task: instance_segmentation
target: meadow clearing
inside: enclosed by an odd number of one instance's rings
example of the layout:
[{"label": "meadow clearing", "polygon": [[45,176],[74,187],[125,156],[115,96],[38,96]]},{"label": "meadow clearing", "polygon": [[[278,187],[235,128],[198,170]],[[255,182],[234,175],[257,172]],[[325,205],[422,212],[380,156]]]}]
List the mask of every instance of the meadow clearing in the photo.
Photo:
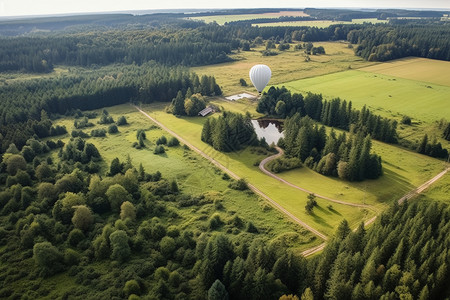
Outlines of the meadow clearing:
[{"label": "meadow clearing", "polygon": [[[163,135],[168,139],[172,137],[168,133],[161,129],[141,114],[132,106],[125,104],[107,108],[108,112],[115,120],[122,115],[127,118],[129,125],[119,126],[119,134],[107,134],[107,137],[91,137],[86,141],[96,145],[103,157],[103,165],[100,173],[105,174],[109,169],[110,162],[117,157],[121,162],[126,161],[128,154],[134,166],[138,167],[141,162],[146,172],[153,173],[160,170],[163,177],[176,180],[183,193],[194,195],[200,195],[205,193],[211,197],[221,199],[226,210],[213,211],[213,204],[204,206],[197,209],[192,207],[184,208],[175,207],[177,211],[181,212],[184,218],[183,224],[176,224],[183,228],[188,228],[194,231],[198,228],[190,228],[196,223],[191,220],[205,217],[215,212],[219,213],[223,220],[231,219],[235,214],[244,220],[252,222],[265,236],[268,241],[287,243],[291,247],[297,250],[302,251],[322,242],[308,231],[300,227],[276,210],[271,207],[263,200],[253,193],[237,191],[228,188],[229,181],[222,179],[223,173],[206,160],[194,152],[186,149],[181,145],[176,147],[165,147],[166,153],[158,155],[153,154],[157,139]],[[146,147],[140,150],[133,148],[132,144],[136,141],[136,133],[138,129],[144,129],[147,137]],[[73,129],[73,117],[66,117],[58,120],[57,124],[66,126],[70,133]],[[105,128],[109,126],[97,124],[98,118],[90,120],[97,125],[83,130],[88,133],[93,129]],[[69,135],[65,135],[64,142],[69,141]],[[53,153],[54,159],[57,160],[57,154]],[[102,110],[97,110],[100,115]]]},{"label": "meadow clearing", "polygon": [[[219,64],[192,68],[190,69],[200,75],[204,75],[215,76],[216,80],[221,87],[224,95],[229,95],[243,91],[247,91],[256,93],[256,89],[253,87],[249,78],[249,71],[252,66],[256,64],[266,64],[271,68],[272,76],[269,85],[274,85],[317,76],[373,65],[375,63],[365,61],[361,58],[354,55],[353,49],[349,48],[349,44],[344,42],[315,42],[314,47],[323,46],[326,52],[326,55],[309,55],[310,61],[305,61],[306,54],[304,53],[304,49],[294,50],[294,44],[291,44],[290,50],[282,51],[274,50],[279,54],[275,56],[262,56],[261,51],[265,50],[265,46],[260,46],[249,51],[242,51],[234,53],[230,57],[235,61]],[[239,80],[241,77],[247,82],[248,86],[244,87],[240,85]]]},{"label": "meadow clearing", "polygon": [[277,13],[246,14],[228,15],[223,15],[205,16],[188,18],[186,19],[193,20],[203,21],[206,23],[210,23],[215,22],[220,25],[223,25],[228,22],[239,21],[251,20],[256,19],[262,19],[271,18],[275,19],[284,16],[300,17],[309,16],[302,11],[281,11]]},{"label": "meadow clearing", "polygon": [[320,93],[327,99],[338,97],[352,102],[354,107],[359,109],[365,105],[372,110],[381,115],[388,117],[395,117],[399,114],[403,115],[407,115],[414,119],[428,122],[430,123],[436,120],[450,116],[450,104],[448,99],[450,99],[450,86],[446,86],[414,80],[406,79],[393,76],[355,70],[351,70],[342,72],[284,83],[278,86],[284,86],[294,92],[308,93],[306,92]]},{"label": "meadow clearing", "polygon": [[[143,106],[143,110],[173,131],[189,141],[189,142],[239,176],[246,179],[250,183],[254,185],[264,193],[276,201],[293,214],[300,219],[327,235],[333,234],[336,227],[344,217],[345,217],[354,228],[363,220],[368,219],[373,216],[373,212],[358,208],[333,203],[333,210],[326,208],[330,203],[324,200],[318,199],[320,208],[316,210],[314,215],[310,215],[306,214],[305,207],[308,194],[286,186],[285,184],[262,173],[258,168],[257,163],[267,156],[253,152],[250,147],[241,151],[230,153],[224,153],[217,151],[200,140],[202,126],[206,119],[201,117],[176,117],[163,111],[167,103],[151,103],[153,104]],[[330,215],[335,215],[331,219]]]},{"label": "meadow clearing", "polygon": [[255,22],[252,26],[266,27],[285,26],[293,26],[291,27],[300,26],[313,27],[322,28],[326,28],[332,25],[349,24],[357,24],[370,23],[372,24],[387,23],[387,20],[379,20],[375,18],[370,18],[368,19],[352,19],[352,21],[334,21],[330,20],[304,21],[281,22],[259,23]]}]

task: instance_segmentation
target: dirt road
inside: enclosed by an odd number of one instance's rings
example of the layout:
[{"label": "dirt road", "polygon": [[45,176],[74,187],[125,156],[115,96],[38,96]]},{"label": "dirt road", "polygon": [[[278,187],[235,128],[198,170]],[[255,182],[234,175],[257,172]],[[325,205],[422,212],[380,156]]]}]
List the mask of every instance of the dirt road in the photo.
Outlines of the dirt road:
[{"label": "dirt road", "polygon": [[[138,107],[134,106],[136,109],[153,122],[169,133],[174,136],[191,149],[196,152],[219,168],[223,171],[227,173],[236,180],[241,178],[230,170],[202,151],[174,132],[142,110]],[[268,196],[252,184],[248,184],[249,188],[254,192],[264,198],[273,206],[287,216],[296,223],[305,228],[317,236],[324,240],[328,240],[328,237],[320,232],[299,219],[291,213],[284,208],[274,200]]]},{"label": "dirt road", "polygon": [[284,152],[280,147],[276,146],[275,148],[277,149],[278,153],[272,156],[268,157],[261,161],[259,165],[260,170],[266,174],[267,175],[280,181],[281,182],[285,183],[287,185],[307,193],[313,194],[317,197],[326,200],[336,203],[351,206],[365,208],[369,209],[373,209],[370,205],[353,203],[343,201],[335,199],[315,193],[306,189],[293,184],[281,178],[275,174],[269,171],[265,168],[265,165],[269,162],[283,155],[285,153]]}]

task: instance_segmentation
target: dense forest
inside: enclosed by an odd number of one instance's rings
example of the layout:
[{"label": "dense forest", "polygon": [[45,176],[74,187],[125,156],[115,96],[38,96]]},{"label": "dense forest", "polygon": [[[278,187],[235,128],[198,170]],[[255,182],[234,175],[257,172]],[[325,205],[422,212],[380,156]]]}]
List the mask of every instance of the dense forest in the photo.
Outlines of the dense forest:
[{"label": "dense forest", "polygon": [[397,143],[397,122],[374,114],[364,106],[361,110],[357,110],[352,107],[352,103],[338,98],[328,101],[323,99],[321,94],[308,93],[304,98],[302,94],[295,93],[293,94],[284,87],[280,88],[276,88],[272,86],[260,99],[257,106],[257,111],[273,117],[281,118],[290,117],[297,113],[301,116],[308,116],[312,119],[320,122],[325,125],[353,132],[361,132],[364,134],[369,134],[375,139],[390,143]]},{"label": "dense forest", "polygon": [[[394,205],[381,215],[368,231],[361,225],[353,232],[345,220],[340,224],[335,235],[321,255],[308,260],[295,254],[278,243],[264,243],[258,236],[259,229],[236,215],[225,221],[216,213],[197,224],[203,233],[173,225],[173,220],[183,219],[180,210],[184,208],[210,206],[220,210],[226,209],[208,193],[196,197],[179,190],[176,181],[168,181],[158,172],[149,175],[141,166],[135,167],[130,160],[120,162],[117,158],[112,162],[107,176],[89,175],[90,165],[101,162],[101,154],[96,147],[80,138],[75,138],[61,148],[58,162],[41,155],[29,162],[12,148],[7,154],[0,170],[6,185],[0,194],[0,236],[1,282],[0,296],[10,298],[35,298],[51,293],[47,286],[41,283],[41,279],[62,273],[71,278],[70,285],[53,296],[65,298],[72,296],[78,297],[119,299],[140,296],[146,299],[275,299],[289,294],[308,299],[442,299],[449,295],[446,279],[450,271],[450,261],[447,248],[450,235],[449,208],[443,204],[418,203]],[[236,240],[223,233],[222,228],[241,233]],[[12,289],[17,279],[27,283],[22,289]]]},{"label": "dense forest", "polygon": [[[88,110],[130,102],[136,102],[171,101],[180,92],[183,96],[190,91],[206,96],[217,95],[222,93],[214,78],[210,76],[198,76],[181,67],[168,67],[151,62],[139,66],[135,65],[106,67],[98,70],[82,70],[68,76],[35,79],[0,85],[0,144],[2,152],[13,142],[20,150],[27,139],[35,134],[41,137],[46,135],[40,133],[37,127],[41,120],[41,111],[45,110],[48,114],[64,114],[77,109]],[[47,130],[51,128],[46,124]]]},{"label": "dense forest", "polygon": [[371,139],[370,135],[364,135],[361,131],[347,138],[346,133],[341,133],[338,137],[333,130],[327,135],[325,127],[316,125],[309,116],[303,117],[297,112],[294,116],[287,118],[284,123],[285,135],[284,139],[280,139],[279,145],[286,150],[286,154],[290,157],[297,158],[307,166],[316,171],[324,175],[338,176],[343,179],[351,181],[360,181],[366,179],[375,179],[382,175],[381,157],[375,154],[371,153]]}]

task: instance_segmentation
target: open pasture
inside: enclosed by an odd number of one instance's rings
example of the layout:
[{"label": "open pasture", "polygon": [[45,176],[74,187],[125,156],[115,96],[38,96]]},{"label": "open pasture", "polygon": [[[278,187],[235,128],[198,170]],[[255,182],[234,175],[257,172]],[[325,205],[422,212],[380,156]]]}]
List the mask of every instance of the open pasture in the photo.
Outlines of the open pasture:
[{"label": "open pasture", "polygon": [[374,73],[398,77],[406,79],[421,81],[441,85],[450,86],[450,62],[423,58],[411,57],[381,63],[367,67],[364,67],[358,70]]},{"label": "open pasture", "polygon": [[372,23],[370,24],[386,23],[386,20],[379,20],[375,18],[371,19],[354,19],[350,22],[351,21],[337,21],[327,20],[305,21],[280,22],[262,23],[255,23],[251,26],[267,27],[286,26],[293,27],[302,26],[311,27],[324,28],[328,27],[332,25],[347,24],[355,24]]},{"label": "open pasture", "polygon": [[[182,145],[175,147],[165,147],[166,153],[158,155],[153,154],[157,139],[163,135],[168,139],[172,136],[161,129],[131,106],[125,104],[107,108],[108,112],[115,120],[122,115],[126,117],[129,125],[119,126],[119,134],[107,134],[107,137],[100,138],[96,137],[86,138],[87,142],[95,144],[102,155],[104,162],[102,173],[106,173],[109,169],[110,162],[117,156],[124,163],[129,155],[135,168],[142,164],[146,172],[153,173],[159,170],[164,178],[176,180],[182,192],[193,195],[200,195],[206,193],[212,197],[220,199],[227,212],[221,212],[223,219],[229,219],[235,214],[247,221],[251,221],[261,232],[267,234],[268,239],[276,240],[288,235],[295,237],[292,247],[300,251],[321,243],[313,234],[295,224],[276,210],[269,207],[266,203],[254,194],[238,191],[228,188],[229,181],[222,179],[222,172],[193,151],[184,149]],[[180,226],[187,227],[192,226],[191,219],[195,219],[206,213],[213,214],[213,203],[197,212],[191,207],[185,208],[175,207],[185,218],[185,222]],[[147,137],[145,143],[146,147],[139,150],[132,147],[133,142],[137,141],[136,136],[137,129],[144,129]],[[67,117],[57,121],[57,124],[66,126],[70,133],[73,128],[73,117]],[[83,130],[88,134],[92,129],[107,128],[107,125],[96,124],[99,118],[90,120],[97,125]],[[70,139],[66,134],[65,143]],[[164,107],[166,103],[160,106]]]},{"label": "open pasture", "polygon": [[450,86],[445,86],[391,76],[356,70],[348,70],[350,71],[341,72],[305,79],[280,84],[293,91],[305,93],[309,92],[320,93],[327,99],[339,97],[348,101],[352,101],[353,107],[360,108],[365,105],[378,114],[388,117],[398,116],[398,114],[407,115],[415,119],[431,123],[442,118],[448,118],[450,115]]},{"label": "open pasture", "polygon": [[300,17],[309,16],[302,11],[281,11],[277,13],[248,14],[226,15],[217,15],[187,18],[191,20],[196,20],[203,21],[206,23],[210,23],[215,22],[220,25],[224,25],[226,22],[241,21],[257,19],[262,19],[271,18],[275,19],[284,16]]},{"label": "open pasture", "polygon": [[[221,87],[225,95],[229,95],[246,91],[257,93],[249,78],[249,71],[252,66],[256,64],[266,64],[272,69],[272,77],[268,85],[280,84],[291,81],[301,79],[347,70],[350,68],[358,68],[374,64],[354,55],[353,49],[348,48],[348,44],[339,42],[315,42],[314,46],[323,46],[326,52],[326,55],[310,55],[310,61],[305,61],[305,54],[303,49],[295,51],[293,43],[290,50],[284,51],[276,51],[279,54],[275,56],[262,56],[261,52],[265,47],[261,46],[250,51],[243,51],[232,54],[230,57],[236,61],[226,63],[192,68],[193,71],[200,75],[204,75],[215,76],[217,82]],[[247,81],[248,87],[242,87],[239,82],[240,77]]]}]

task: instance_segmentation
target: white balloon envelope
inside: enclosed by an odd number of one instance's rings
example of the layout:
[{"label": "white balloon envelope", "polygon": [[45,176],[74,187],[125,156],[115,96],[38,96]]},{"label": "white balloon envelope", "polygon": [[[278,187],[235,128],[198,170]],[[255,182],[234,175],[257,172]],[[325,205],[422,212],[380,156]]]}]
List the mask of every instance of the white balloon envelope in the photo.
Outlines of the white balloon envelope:
[{"label": "white balloon envelope", "polygon": [[253,66],[250,70],[249,75],[252,82],[255,87],[260,94],[262,91],[266,86],[269,82],[271,77],[271,71],[270,69],[267,65],[260,64]]}]

